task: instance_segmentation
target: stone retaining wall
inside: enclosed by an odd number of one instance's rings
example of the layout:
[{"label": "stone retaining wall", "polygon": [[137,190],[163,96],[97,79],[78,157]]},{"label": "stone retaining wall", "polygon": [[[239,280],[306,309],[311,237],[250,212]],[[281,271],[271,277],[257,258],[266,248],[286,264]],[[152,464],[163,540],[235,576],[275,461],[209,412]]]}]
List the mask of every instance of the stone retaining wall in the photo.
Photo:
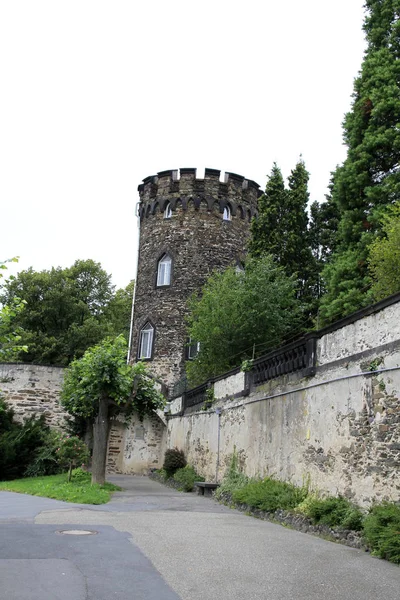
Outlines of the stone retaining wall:
[{"label": "stone retaining wall", "polygon": [[8,404],[14,409],[16,420],[21,421],[30,416],[44,414],[48,425],[55,428],[62,428],[68,415],[62,408],[59,401],[59,397],[63,381],[64,371],[62,367],[12,363],[1,363],[0,368],[0,392]]},{"label": "stone retaining wall", "polygon": [[[218,479],[222,477],[235,451],[244,473],[249,476],[273,476],[300,486],[308,482],[312,488],[334,495],[341,494],[363,505],[386,499],[396,501],[400,499],[400,335],[400,300],[352,323],[323,333],[317,344],[317,365],[315,376],[304,377],[302,371],[280,376],[242,391],[242,397],[237,397],[237,375],[233,375],[234,381],[220,379],[215,387],[217,401],[209,411],[202,411],[200,405],[192,407],[184,415],[172,414],[168,422],[167,447],[178,447],[184,451],[189,463],[208,480],[215,481],[219,446]],[[234,387],[236,394],[227,397]]]}]

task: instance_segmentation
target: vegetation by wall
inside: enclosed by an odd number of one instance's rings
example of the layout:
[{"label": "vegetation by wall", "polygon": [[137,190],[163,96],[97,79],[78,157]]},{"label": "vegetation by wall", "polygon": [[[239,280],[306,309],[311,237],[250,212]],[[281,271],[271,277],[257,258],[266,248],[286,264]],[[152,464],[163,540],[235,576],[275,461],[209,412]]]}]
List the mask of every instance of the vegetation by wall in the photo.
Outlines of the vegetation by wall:
[{"label": "vegetation by wall", "polygon": [[248,374],[233,374],[214,383],[215,402],[205,411],[204,402],[190,405],[182,415],[182,404],[177,398],[172,405],[176,412],[169,418],[167,441],[169,446],[183,449],[188,460],[208,481],[223,477],[235,448],[242,471],[249,476],[273,476],[300,486],[307,482],[314,488],[334,495],[339,493],[366,506],[374,500],[398,500],[400,485],[400,297],[391,298],[321,332],[316,344],[316,363],[314,376],[307,368],[273,377],[257,385],[247,386]]}]

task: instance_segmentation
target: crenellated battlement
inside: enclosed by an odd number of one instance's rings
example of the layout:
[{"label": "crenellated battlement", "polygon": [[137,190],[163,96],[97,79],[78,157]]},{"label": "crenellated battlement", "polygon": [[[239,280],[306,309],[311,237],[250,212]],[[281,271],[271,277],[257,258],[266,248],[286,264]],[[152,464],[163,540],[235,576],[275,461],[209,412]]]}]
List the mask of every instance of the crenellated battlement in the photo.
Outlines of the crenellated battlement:
[{"label": "crenellated battlement", "polygon": [[138,188],[140,199],[139,215],[141,219],[153,215],[158,211],[164,211],[168,203],[174,212],[179,205],[184,210],[188,209],[189,202],[193,202],[195,209],[199,209],[202,203],[206,205],[209,211],[218,210],[221,214],[228,205],[233,216],[250,219],[257,213],[257,202],[262,192],[256,182],[246,179],[242,176],[231,172],[225,172],[224,181],[220,180],[221,170],[206,168],[204,178],[196,178],[196,168],[182,168],[178,170],[166,170],[145,178]]}]

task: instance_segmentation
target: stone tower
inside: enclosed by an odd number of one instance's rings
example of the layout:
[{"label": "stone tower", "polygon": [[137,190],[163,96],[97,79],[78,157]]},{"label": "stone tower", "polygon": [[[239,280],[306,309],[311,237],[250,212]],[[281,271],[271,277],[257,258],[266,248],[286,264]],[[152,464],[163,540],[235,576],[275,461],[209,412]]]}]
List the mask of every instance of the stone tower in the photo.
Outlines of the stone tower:
[{"label": "stone tower", "polygon": [[250,231],[250,221],[257,211],[257,202],[260,192],[258,184],[234,173],[226,173],[224,182],[220,182],[220,170],[206,169],[204,179],[197,179],[195,168],[182,168],[178,175],[178,170],[161,171],[157,176],[148,176],[138,188],[140,199],[138,214],[140,221],[140,239],[130,360],[148,360],[150,371],[169,387],[178,381],[184,374],[184,362],[196,353],[196,345],[189,346],[185,325],[186,305],[188,299],[194,291],[199,290],[213,269],[222,269],[239,262],[244,256]]}]

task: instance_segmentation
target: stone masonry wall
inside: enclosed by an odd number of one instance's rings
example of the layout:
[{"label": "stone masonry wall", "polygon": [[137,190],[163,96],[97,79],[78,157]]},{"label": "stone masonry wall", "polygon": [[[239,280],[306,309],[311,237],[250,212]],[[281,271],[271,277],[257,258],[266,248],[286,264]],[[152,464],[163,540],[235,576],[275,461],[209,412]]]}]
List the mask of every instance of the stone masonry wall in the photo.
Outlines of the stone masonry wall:
[{"label": "stone masonry wall", "polygon": [[[255,214],[257,205],[258,185],[248,181],[244,188],[244,177],[229,174],[227,184],[219,181],[219,172],[207,168],[204,181],[196,179],[195,169],[181,169],[180,180],[175,180],[172,171],[160,173],[157,178],[148,178],[139,189],[141,200],[140,215],[141,229],[134,313],[134,320],[131,359],[136,360],[141,329],[148,320],[155,328],[153,356],[149,363],[151,372],[166,384],[171,385],[183,376],[187,341],[185,322],[188,298],[201,287],[213,269],[223,269],[243,258],[250,230],[250,218]],[[156,287],[157,263],[165,252],[172,258],[171,286]],[[229,221],[223,220],[223,210],[227,205],[231,210],[233,218]],[[163,211],[168,201],[172,209],[172,217],[165,220]]]},{"label": "stone masonry wall", "polygon": [[63,381],[64,369],[60,367],[27,364],[4,363],[0,365],[0,393],[14,410],[16,419],[22,422],[25,418],[35,414],[39,416],[44,413],[48,425],[57,428],[62,428],[68,415],[62,408],[59,401],[59,397]]},{"label": "stone masonry wall", "polygon": [[[14,410],[16,419],[21,422],[29,416],[44,414],[48,425],[53,428],[62,429],[65,424],[65,418],[69,416],[62,408],[59,401],[60,393],[63,381],[64,369],[60,367],[26,364],[16,364],[2,363],[0,367],[0,393]],[[158,468],[162,460],[164,443],[162,443],[165,425],[157,414],[151,417],[146,417],[142,424],[139,420],[138,416],[134,414],[128,428],[121,419],[115,420],[111,428],[108,447],[107,469],[109,473],[145,473],[150,468]]]},{"label": "stone masonry wall", "polygon": [[124,423],[122,419],[117,419],[113,422],[110,433],[108,449],[107,472],[112,473],[137,474],[146,474],[150,468],[161,468],[163,455],[162,452],[162,444],[165,427],[164,423],[155,413],[153,416],[144,418],[142,423],[135,414],[128,426]]},{"label": "stone masonry wall", "polygon": [[374,500],[400,500],[400,333],[397,326],[400,321],[400,301],[384,309],[347,326],[328,333],[318,341],[317,352],[319,359],[315,376],[306,378],[300,372],[278,377],[251,389],[248,396],[226,398],[225,390],[232,389],[231,381],[220,380],[214,390],[219,398],[211,410],[170,417],[168,423],[167,447],[183,448],[189,463],[194,465],[208,480],[215,481],[218,445],[218,416],[214,410],[220,407],[220,458],[219,479],[223,475],[235,450],[244,472],[250,476],[272,475],[299,485],[310,483],[311,487],[332,494],[342,494],[366,506]]}]

